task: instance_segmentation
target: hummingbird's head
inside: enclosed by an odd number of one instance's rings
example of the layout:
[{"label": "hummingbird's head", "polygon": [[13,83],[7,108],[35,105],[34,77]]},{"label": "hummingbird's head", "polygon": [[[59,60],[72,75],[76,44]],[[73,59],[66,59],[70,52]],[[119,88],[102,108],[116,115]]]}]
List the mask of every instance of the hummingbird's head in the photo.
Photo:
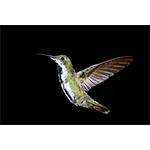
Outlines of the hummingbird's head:
[{"label": "hummingbird's head", "polygon": [[57,62],[57,65],[61,66],[59,67],[65,66],[67,68],[71,66],[72,66],[70,59],[65,55],[61,55],[55,56],[49,55],[38,53],[36,54],[41,55],[42,55],[46,56],[55,61],[56,64]]},{"label": "hummingbird's head", "polygon": [[53,60],[61,67],[62,65],[65,66],[67,68],[71,66],[72,65],[70,59],[65,55],[60,55],[56,56],[53,56],[49,58]]}]

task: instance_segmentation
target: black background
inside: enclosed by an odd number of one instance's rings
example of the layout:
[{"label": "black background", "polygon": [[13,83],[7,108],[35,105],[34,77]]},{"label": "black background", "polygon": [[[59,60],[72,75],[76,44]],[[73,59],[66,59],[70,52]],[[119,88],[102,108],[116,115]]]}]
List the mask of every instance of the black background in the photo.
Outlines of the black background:
[{"label": "black background", "polygon": [[[10,45],[17,50],[17,55],[20,61],[17,61],[17,72],[15,84],[19,82],[17,89],[13,94],[18,95],[15,101],[11,102],[14,107],[12,118],[15,125],[20,132],[20,136],[27,135],[30,140],[44,141],[47,145],[48,143],[59,142],[55,146],[61,145],[66,146],[70,143],[73,145],[80,143],[84,146],[85,144],[91,146],[107,146],[107,142],[114,142],[110,145],[115,148],[120,142],[123,147],[133,144],[133,140],[141,131],[134,127],[140,127],[138,123],[141,122],[141,113],[144,107],[137,107],[142,102],[138,99],[140,94],[139,87],[139,82],[142,80],[138,69],[142,67],[140,63],[143,51],[143,35],[142,17],[139,22],[140,13],[136,13],[125,9],[121,12],[121,7],[117,12],[114,8],[112,11],[102,11],[98,9],[92,12],[88,11],[80,13],[75,12],[71,14],[67,11],[59,12],[50,9],[42,10],[38,9],[33,11],[29,8],[31,10],[27,10],[18,17],[14,15],[11,23],[13,27],[9,29],[12,33],[10,37],[12,41]],[[63,54],[68,56],[72,62],[73,66],[76,71],[80,71],[92,65],[120,56],[133,56],[134,60],[130,65],[109,79],[97,86],[92,88],[88,93],[92,98],[110,109],[110,113],[106,115],[94,110],[87,109],[82,107],[77,107],[69,102],[62,90],[57,75],[57,71],[55,63],[47,57],[35,55],[38,53],[53,55],[58,55]]]}]

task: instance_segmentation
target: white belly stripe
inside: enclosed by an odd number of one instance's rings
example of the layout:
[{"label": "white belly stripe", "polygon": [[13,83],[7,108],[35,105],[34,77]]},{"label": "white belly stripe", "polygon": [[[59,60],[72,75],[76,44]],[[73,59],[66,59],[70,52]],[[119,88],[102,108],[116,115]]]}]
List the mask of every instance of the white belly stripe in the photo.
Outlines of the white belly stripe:
[{"label": "white belly stripe", "polygon": [[[61,86],[65,94],[71,103],[73,102],[75,96],[74,93],[73,93],[71,88],[70,87],[69,83],[63,84],[62,82]],[[67,93],[66,94],[66,92],[67,92]]]},{"label": "white belly stripe", "polygon": [[72,90],[69,82],[66,82],[66,78],[68,77],[68,72],[65,66],[61,64],[62,63],[58,60],[56,60],[56,61],[62,69],[62,74],[59,76],[61,76],[61,80],[62,80],[61,86],[65,94],[71,103],[75,101],[75,95]]}]

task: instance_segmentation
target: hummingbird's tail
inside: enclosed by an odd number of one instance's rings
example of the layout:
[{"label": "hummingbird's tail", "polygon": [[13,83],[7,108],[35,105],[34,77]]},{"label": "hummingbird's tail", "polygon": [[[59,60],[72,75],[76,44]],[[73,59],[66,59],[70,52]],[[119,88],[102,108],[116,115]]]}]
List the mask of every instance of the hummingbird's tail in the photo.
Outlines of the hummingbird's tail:
[{"label": "hummingbird's tail", "polygon": [[107,114],[111,111],[110,110],[104,106],[100,104],[97,105],[93,107],[93,108],[98,111],[103,112],[101,113]]}]

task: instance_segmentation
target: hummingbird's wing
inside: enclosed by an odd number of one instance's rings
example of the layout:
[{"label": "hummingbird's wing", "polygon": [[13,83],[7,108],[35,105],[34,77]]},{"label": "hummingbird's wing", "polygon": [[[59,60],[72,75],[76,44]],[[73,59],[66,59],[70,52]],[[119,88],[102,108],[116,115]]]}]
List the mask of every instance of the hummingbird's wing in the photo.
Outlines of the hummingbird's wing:
[{"label": "hummingbird's wing", "polygon": [[123,57],[118,57],[101,63],[97,64],[96,64],[85,69],[77,73],[77,77],[79,78],[83,88],[85,91],[89,91],[91,88],[91,87],[95,86],[100,83],[104,81],[127,66],[128,65],[133,61],[133,57],[131,56],[121,56]]}]

